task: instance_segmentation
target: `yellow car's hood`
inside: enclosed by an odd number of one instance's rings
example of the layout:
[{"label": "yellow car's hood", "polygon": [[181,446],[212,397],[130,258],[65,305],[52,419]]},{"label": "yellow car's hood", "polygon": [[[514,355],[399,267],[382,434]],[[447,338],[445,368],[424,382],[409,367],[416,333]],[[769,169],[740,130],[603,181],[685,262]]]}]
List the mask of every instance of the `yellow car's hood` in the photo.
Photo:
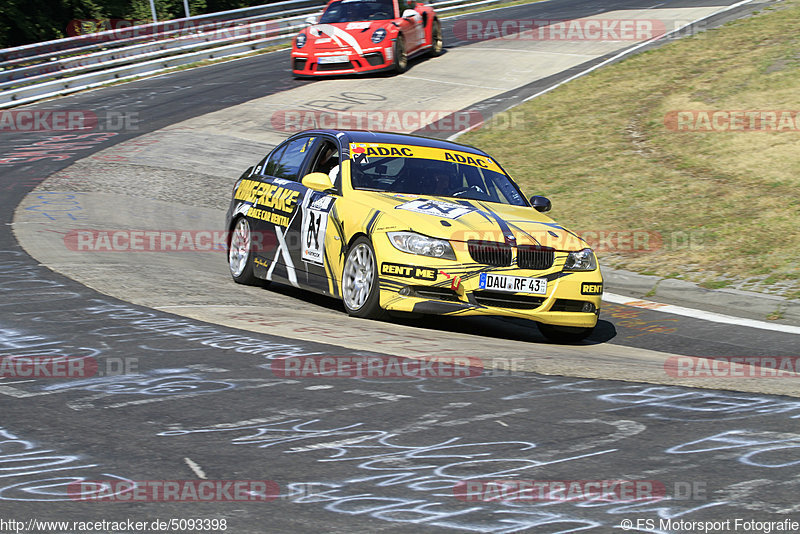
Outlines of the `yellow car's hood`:
[{"label": "yellow car's hood", "polygon": [[358,191],[359,200],[382,213],[375,231],[409,230],[432,237],[464,242],[472,240],[500,242],[515,245],[542,245],[565,251],[580,250],[587,247],[586,243],[576,235],[533,208],[466,199]]}]

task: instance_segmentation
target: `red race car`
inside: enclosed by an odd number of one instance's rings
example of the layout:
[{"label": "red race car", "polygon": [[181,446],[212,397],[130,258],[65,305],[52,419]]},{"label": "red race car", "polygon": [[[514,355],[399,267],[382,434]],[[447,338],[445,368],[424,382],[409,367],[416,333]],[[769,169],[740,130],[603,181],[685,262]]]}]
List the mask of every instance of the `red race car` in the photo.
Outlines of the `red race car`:
[{"label": "red race car", "polygon": [[409,58],[426,52],[434,56],[441,54],[443,47],[441,25],[433,9],[429,6],[409,0],[330,0],[318,21],[313,15],[306,20],[309,26],[301,31],[294,40],[291,56],[293,76],[298,77],[352,74],[365,72],[388,71],[403,72],[407,69]]}]

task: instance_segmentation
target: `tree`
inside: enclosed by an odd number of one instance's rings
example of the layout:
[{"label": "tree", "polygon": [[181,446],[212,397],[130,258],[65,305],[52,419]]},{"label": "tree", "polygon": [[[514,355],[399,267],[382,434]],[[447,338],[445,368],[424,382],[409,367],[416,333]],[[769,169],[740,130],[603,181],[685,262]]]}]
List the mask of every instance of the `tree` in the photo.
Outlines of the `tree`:
[{"label": "tree", "polygon": [[[0,0],[0,49],[62,38],[68,36],[67,29],[71,21],[85,19],[128,19],[150,21],[152,17],[149,0]],[[192,16],[270,3],[276,0],[189,0],[190,13]],[[185,17],[183,0],[154,0],[159,21]]]},{"label": "tree", "polygon": [[101,18],[105,16],[103,8],[91,0],[4,0],[0,5],[0,47],[4,48],[65,37],[68,23],[72,19],[88,19]]}]

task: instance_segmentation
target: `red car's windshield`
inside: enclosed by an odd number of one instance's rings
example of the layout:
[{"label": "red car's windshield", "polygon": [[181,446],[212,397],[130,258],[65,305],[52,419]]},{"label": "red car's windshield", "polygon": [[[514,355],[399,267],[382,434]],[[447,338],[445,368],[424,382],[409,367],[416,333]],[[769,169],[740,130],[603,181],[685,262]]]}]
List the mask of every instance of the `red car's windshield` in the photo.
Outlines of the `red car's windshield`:
[{"label": "red car's windshield", "polygon": [[322,15],[319,22],[324,24],[348,22],[395,19],[393,1],[391,0],[340,0],[334,2],[329,5]]}]

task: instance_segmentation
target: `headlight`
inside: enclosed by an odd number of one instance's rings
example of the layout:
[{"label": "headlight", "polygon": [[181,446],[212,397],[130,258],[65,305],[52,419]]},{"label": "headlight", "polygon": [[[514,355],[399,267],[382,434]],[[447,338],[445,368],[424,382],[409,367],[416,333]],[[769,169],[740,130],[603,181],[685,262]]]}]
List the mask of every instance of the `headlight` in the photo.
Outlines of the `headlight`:
[{"label": "headlight", "polygon": [[306,44],[307,38],[306,34],[304,33],[300,33],[296,38],[296,44],[297,48],[301,48]]},{"label": "headlight", "polygon": [[591,248],[586,248],[577,252],[570,252],[567,257],[563,270],[578,271],[591,271],[597,269],[597,261]]},{"label": "headlight", "polygon": [[387,33],[385,29],[383,28],[378,28],[378,29],[374,31],[371,37],[372,42],[376,44],[380,42],[386,37]]},{"label": "headlight", "polygon": [[407,253],[452,260],[456,259],[453,249],[449,241],[425,236],[412,232],[388,232],[387,235],[392,245],[397,249]]}]

